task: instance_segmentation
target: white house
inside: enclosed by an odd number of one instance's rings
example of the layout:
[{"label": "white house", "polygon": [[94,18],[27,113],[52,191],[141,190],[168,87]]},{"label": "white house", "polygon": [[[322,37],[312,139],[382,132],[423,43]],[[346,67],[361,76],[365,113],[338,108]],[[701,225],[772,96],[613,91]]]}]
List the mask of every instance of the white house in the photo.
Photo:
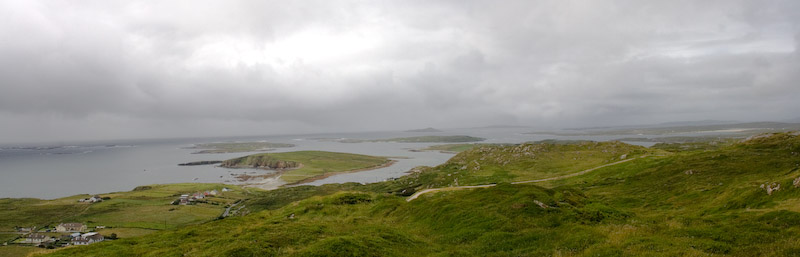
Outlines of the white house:
[{"label": "white house", "polygon": [[87,200],[92,203],[99,202],[103,201],[101,196],[98,195],[96,195],[92,197]]},{"label": "white house", "polygon": [[52,238],[48,236],[43,234],[35,233],[31,233],[26,236],[24,241],[22,242],[29,243],[41,243],[52,240],[50,239]]},{"label": "white house", "polygon": [[56,231],[59,232],[82,232],[86,230],[87,229],[86,225],[85,225],[81,223],[62,223],[56,226]]},{"label": "white house", "polygon": [[87,233],[82,235],[78,238],[73,239],[72,241],[73,245],[86,245],[98,242],[104,241],[104,236],[101,235],[95,232],[91,232],[93,233]]}]

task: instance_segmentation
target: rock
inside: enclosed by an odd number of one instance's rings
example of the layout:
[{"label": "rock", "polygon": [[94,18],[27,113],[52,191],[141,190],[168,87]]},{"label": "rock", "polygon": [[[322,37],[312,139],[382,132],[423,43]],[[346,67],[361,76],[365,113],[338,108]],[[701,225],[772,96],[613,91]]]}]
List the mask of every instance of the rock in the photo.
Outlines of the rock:
[{"label": "rock", "polygon": [[799,177],[794,180],[793,181],[794,188],[795,187],[800,187],[800,177]]},{"label": "rock", "polygon": [[627,154],[624,154],[620,156],[620,159],[623,160],[627,158]]},{"label": "rock", "polygon": [[540,207],[544,209],[546,209],[550,207],[545,204],[537,200],[534,200],[532,201]]},{"label": "rock", "polygon": [[687,175],[691,175],[695,173],[695,171],[693,170],[686,170],[684,173]]},{"label": "rock", "polygon": [[204,165],[208,165],[222,163],[222,161],[197,161],[195,162],[191,162],[178,164],[178,166],[193,166]]},{"label": "rock", "polygon": [[779,190],[780,190],[780,183],[773,182],[768,184],[766,183],[762,184],[760,187],[760,188],[765,189],[768,195],[773,195],[771,194]]}]

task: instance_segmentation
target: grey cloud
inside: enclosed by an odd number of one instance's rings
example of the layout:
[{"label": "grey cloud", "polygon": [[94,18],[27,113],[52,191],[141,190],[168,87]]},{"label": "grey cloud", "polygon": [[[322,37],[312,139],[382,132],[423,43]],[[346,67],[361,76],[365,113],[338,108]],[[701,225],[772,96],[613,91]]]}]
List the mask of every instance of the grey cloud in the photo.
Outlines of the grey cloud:
[{"label": "grey cloud", "polygon": [[7,1],[0,3],[0,109],[0,142],[17,141],[338,131],[474,126],[504,123],[514,125],[589,126],[699,119],[754,120],[796,118],[800,61],[798,1],[645,1],[622,0],[605,2],[533,1],[319,1],[173,1],[160,3],[133,1]]}]

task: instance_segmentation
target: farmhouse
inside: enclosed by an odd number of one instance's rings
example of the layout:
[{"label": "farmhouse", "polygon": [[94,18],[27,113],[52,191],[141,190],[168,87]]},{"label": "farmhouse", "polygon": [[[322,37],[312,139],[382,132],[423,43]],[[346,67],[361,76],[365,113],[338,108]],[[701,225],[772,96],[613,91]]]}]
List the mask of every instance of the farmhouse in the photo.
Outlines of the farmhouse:
[{"label": "farmhouse", "polygon": [[56,231],[59,232],[82,232],[86,230],[87,229],[86,225],[85,225],[81,223],[63,223],[56,226]]},{"label": "farmhouse", "polygon": [[88,201],[92,203],[99,202],[103,201],[101,197],[98,195],[96,195],[92,197],[87,200]]},{"label": "farmhouse", "polygon": [[77,238],[72,239],[72,244],[75,245],[86,245],[98,242],[104,241],[104,236],[101,235],[93,232],[94,233],[88,233],[84,234]]}]

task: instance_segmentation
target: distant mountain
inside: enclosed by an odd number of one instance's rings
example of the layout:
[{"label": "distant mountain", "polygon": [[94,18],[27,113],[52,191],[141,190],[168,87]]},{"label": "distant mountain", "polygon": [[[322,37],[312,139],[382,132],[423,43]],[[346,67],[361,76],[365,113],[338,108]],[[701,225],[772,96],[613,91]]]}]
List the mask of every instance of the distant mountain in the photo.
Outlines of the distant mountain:
[{"label": "distant mountain", "polygon": [[794,123],[800,123],[800,117],[796,117],[796,118],[784,120],[783,122]]},{"label": "distant mountain", "polygon": [[669,127],[690,126],[697,126],[718,125],[735,124],[741,122],[735,121],[731,121],[709,120],[701,120],[699,121],[680,121],[660,123],[655,125],[649,125],[652,127]]},{"label": "distant mountain", "polygon": [[566,130],[600,130],[623,129],[648,128],[682,127],[689,126],[700,126],[721,125],[736,124],[740,122],[736,121],[731,121],[709,120],[701,120],[697,121],[680,121],[668,122],[653,124],[626,125],[614,126],[589,127],[577,128],[566,128]]},{"label": "distant mountain", "polygon": [[430,127],[422,129],[420,129],[407,130],[404,132],[443,132],[443,131]]},{"label": "distant mountain", "polygon": [[609,135],[665,135],[681,133],[697,133],[701,132],[706,133],[721,133],[738,134],[741,136],[752,135],[770,132],[791,131],[800,130],[800,123],[762,122],[750,122],[746,123],[734,123],[706,125],[686,125],[680,126],[672,125],[668,126],[640,127],[618,127],[596,128],[572,129],[568,129],[564,132],[531,132],[525,134],[541,134],[571,136],[582,135],[586,136]]},{"label": "distant mountain", "polygon": [[473,128],[476,129],[499,129],[516,128],[529,128],[529,126],[508,125],[489,125],[491,126],[477,127]]}]

